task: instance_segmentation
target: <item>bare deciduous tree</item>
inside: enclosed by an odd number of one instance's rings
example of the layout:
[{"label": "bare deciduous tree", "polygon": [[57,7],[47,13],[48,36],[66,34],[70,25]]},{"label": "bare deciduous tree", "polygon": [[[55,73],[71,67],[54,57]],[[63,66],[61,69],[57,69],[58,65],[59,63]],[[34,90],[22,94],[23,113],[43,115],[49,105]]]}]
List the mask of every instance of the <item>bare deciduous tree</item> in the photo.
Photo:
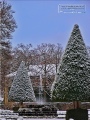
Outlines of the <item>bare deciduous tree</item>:
[{"label": "bare deciduous tree", "polygon": [[[11,67],[11,72],[13,72],[17,71],[17,69],[20,64],[22,60],[26,62],[25,63],[28,68],[28,69],[30,76],[34,76],[34,81],[33,86],[35,91],[36,90],[37,92],[39,85],[40,87],[40,81],[39,77],[41,76],[42,77],[42,81],[44,96],[44,100],[45,100],[48,93],[48,91],[50,91],[51,86],[54,79],[55,73],[56,73],[58,64],[61,58],[61,57],[63,50],[61,45],[60,44],[54,45],[55,44],[51,44],[41,43],[43,44],[39,45],[35,48],[32,48],[31,50],[32,45],[31,44],[25,45],[21,43],[22,44],[18,44],[17,47],[14,48],[13,53],[13,58],[12,63],[13,63]],[[36,83],[36,87],[35,85]]]},{"label": "bare deciduous tree", "polygon": [[9,5],[6,1],[2,0],[0,3],[0,71],[1,69],[0,74],[0,80],[2,91],[3,94],[5,83],[4,85],[5,81],[5,75],[8,73],[9,67],[10,62],[9,62],[11,58],[11,44],[9,40],[10,39],[12,38],[12,32],[16,31],[15,30],[16,27],[17,29],[17,26],[13,16],[14,11],[12,11],[11,6],[12,5]]},{"label": "bare deciduous tree", "polygon": [[34,53],[36,53],[34,57],[34,60],[36,60],[37,69],[40,69],[36,72],[40,72],[41,76],[42,74],[43,79],[43,83],[44,87],[43,85],[44,89],[43,88],[44,92],[44,99],[46,102],[46,94],[48,93],[47,90],[47,86],[49,86],[48,90],[49,89],[50,90],[51,85],[53,81],[55,73],[56,73],[58,64],[61,58],[62,52],[63,52],[62,50],[62,46],[59,44],[56,45],[52,44],[47,44],[43,43],[45,44],[42,43],[40,46],[39,44],[35,50],[34,48]]},{"label": "bare deciduous tree", "polygon": [[21,43],[16,46],[18,47],[15,47],[12,51],[13,56],[12,54],[13,59],[12,57],[12,62],[13,64],[11,66],[11,72],[15,72],[20,64],[22,62],[20,61],[25,61],[26,66],[29,68],[29,66],[31,63],[31,49],[32,45],[31,44],[25,45]]}]

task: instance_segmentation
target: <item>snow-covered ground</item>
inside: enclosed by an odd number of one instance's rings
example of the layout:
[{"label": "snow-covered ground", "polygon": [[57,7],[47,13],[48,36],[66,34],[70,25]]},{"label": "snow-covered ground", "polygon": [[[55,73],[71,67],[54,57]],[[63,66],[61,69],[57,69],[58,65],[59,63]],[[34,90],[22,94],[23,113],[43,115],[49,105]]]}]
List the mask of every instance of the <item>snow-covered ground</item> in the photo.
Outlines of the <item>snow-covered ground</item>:
[{"label": "snow-covered ground", "polygon": [[[19,120],[54,120],[58,120],[58,118],[52,118],[54,117],[48,118],[41,118],[43,117],[39,118],[38,117],[34,118],[28,118],[24,116],[23,119],[22,118],[22,116],[18,116],[18,113],[12,113],[14,112],[10,110],[6,110],[0,109],[0,120],[6,120],[3,118],[7,118],[5,117],[9,118],[10,115],[10,118],[13,118],[13,116]],[[61,118],[60,120],[62,120]]]},{"label": "snow-covered ground", "polygon": [[25,118],[22,120],[63,120],[65,119],[55,118]]}]

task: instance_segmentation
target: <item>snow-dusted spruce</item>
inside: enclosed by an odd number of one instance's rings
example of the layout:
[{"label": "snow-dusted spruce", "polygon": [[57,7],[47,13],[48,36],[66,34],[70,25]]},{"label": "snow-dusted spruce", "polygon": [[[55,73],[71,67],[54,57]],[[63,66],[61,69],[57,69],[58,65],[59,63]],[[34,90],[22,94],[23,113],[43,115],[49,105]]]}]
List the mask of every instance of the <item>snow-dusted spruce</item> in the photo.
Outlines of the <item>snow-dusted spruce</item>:
[{"label": "snow-dusted spruce", "polygon": [[31,82],[31,81],[28,75],[28,71],[25,65],[25,63],[26,62],[22,61],[17,71],[17,73],[13,81],[10,89],[8,99],[9,97],[9,101],[23,102],[27,102],[30,101],[31,102],[36,101],[35,95],[33,89]]},{"label": "snow-dusted spruce", "polygon": [[52,100],[57,101],[83,101],[88,100],[88,99],[90,96],[90,63],[86,47],[82,37],[81,33],[77,24],[75,24],[69,40],[63,55],[62,58],[61,63],[59,64],[57,73],[55,79],[54,83],[52,85],[51,92],[51,96]]}]

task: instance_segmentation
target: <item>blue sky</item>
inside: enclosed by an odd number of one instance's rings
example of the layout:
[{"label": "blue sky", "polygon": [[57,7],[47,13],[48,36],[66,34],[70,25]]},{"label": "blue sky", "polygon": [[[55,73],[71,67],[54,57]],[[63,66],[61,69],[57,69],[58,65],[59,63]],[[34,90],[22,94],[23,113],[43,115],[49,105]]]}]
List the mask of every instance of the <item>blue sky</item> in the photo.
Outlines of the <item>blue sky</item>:
[{"label": "blue sky", "polygon": [[[55,43],[53,44],[61,43],[62,46],[65,47],[69,38],[74,25],[74,24],[78,24],[80,28],[82,35],[87,46],[88,45],[89,47],[90,43],[90,5],[90,1],[86,0],[83,1],[79,0],[72,1],[64,0],[63,1],[57,0],[59,1],[51,0],[47,0],[49,1],[43,0],[39,0],[35,1],[31,0],[8,0],[8,4],[9,2],[12,6],[12,8],[15,12],[14,17],[17,23],[18,27],[14,33],[13,34],[13,38],[11,41],[13,46],[15,46],[20,43],[28,44],[30,43],[35,47],[40,44],[43,43]],[[85,4],[86,8],[86,12],[84,13],[58,13],[58,5],[61,4]]]}]

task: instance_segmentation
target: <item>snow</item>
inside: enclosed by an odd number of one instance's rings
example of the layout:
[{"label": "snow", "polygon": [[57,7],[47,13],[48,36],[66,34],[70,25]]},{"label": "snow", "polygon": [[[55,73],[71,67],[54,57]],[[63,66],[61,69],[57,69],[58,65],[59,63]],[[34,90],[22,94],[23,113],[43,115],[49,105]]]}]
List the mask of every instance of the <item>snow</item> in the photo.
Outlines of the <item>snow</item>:
[{"label": "snow", "polygon": [[0,120],[7,120],[4,118],[8,117],[9,118],[14,118],[12,117],[19,118],[17,120],[43,120],[41,119],[45,120],[49,120],[54,119],[52,120],[57,120],[57,118],[52,118],[54,117],[48,118],[41,118],[43,117],[39,118],[38,117],[32,118],[28,118],[24,116],[23,119],[22,118],[22,116],[18,116],[18,113],[12,113],[14,112],[10,110],[6,110],[0,109]]},{"label": "snow", "polygon": [[[29,69],[28,75],[31,76],[40,75],[38,76],[43,75],[44,75],[44,69],[45,65],[31,65],[30,64]],[[48,74],[51,75],[56,74],[56,65],[54,64],[47,64],[46,67],[46,71],[48,71]],[[17,74],[17,70],[16,72],[11,73],[6,76],[7,77],[12,77],[16,75]]]},{"label": "snow", "polygon": [[23,120],[23,117],[20,116],[17,120]]},{"label": "snow", "polygon": [[3,99],[4,98],[0,97],[0,101],[3,101]]},{"label": "snow", "polygon": [[30,102],[36,101],[35,95],[33,89],[31,81],[28,75],[28,71],[26,67],[25,66],[25,62],[22,61],[17,71],[17,73],[14,79],[9,92],[9,96],[8,97],[10,101],[22,102],[20,101],[25,102],[31,101]]},{"label": "snow", "polygon": [[14,73],[11,73],[5,76],[7,77],[11,77],[15,76],[17,72],[12,72]]},{"label": "snow", "polygon": [[[30,69],[29,75],[32,75],[32,71],[33,71],[33,75],[37,74],[42,75],[44,75],[44,71],[45,65],[44,64],[42,65],[30,65],[29,67],[29,71]],[[48,71],[48,74],[51,75],[55,74],[56,72],[56,65],[54,64],[47,64],[46,67],[46,71]]]},{"label": "snow", "polygon": [[18,118],[19,117],[18,113],[13,113],[13,111],[9,110],[0,109],[0,120],[6,120],[6,118]]},{"label": "snow", "polygon": [[78,25],[75,25],[72,32],[69,40],[63,55],[62,58],[61,63],[59,65],[55,79],[54,83],[52,85],[51,91],[51,95],[52,99],[57,100],[64,100],[68,101],[79,100],[88,100],[88,99],[90,96],[90,61],[86,47],[84,42]]},{"label": "snow", "polygon": [[[23,120],[62,120],[61,118],[57,119],[59,118],[52,118],[54,117],[48,118],[41,118],[43,117],[39,118],[38,117],[36,118],[23,118]],[[64,120],[64,119],[63,118],[63,120]]]}]

